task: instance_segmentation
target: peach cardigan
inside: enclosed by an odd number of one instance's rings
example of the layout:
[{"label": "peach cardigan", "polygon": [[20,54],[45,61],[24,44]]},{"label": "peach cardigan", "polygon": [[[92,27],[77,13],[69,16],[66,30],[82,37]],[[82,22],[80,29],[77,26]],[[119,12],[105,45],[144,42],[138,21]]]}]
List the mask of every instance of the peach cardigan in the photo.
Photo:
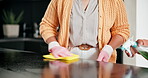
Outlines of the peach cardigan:
[{"label": "peach cardigan", "polygon": [[[108,44],[112,36],[117,35],[117,34],[123,37],[125,42],[128,38],[130,33],[129,30],[129,24],[128,24],[126,12],[124,4],[122,0],[99,0],[99,14],[98,19],[99,17],[98,38],[99,46],[98,46],[100,50],[102,49],[104,45]],[[50,37],[54,36],[57,37],[57,41],[58,41],[60,45],[67,48],[68,47],[69,39],[69,30],[70,18],[73,1],[74,0],[51,0],[51,1],[40,24],[40,33],[46,43],[46,40]],[[109,61],[112,62],[116,62],[116,51],[114,51]],[[57,32],[57,27],[59,26],[60,28],[59,32]]]}]

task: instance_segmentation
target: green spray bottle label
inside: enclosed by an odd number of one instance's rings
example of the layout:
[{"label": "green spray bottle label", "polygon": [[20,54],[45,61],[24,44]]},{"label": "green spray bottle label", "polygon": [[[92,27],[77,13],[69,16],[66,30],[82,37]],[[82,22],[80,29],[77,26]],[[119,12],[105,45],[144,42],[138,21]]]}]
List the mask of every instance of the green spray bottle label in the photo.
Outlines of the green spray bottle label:
[{"label": "green spray bottle label", "polygon": [[135,50],[139,51],[137,52],[139,53],[146,59],[148,60],[148,46],[142,46],[142,45],[138,47],[138,43],[136,41],[134,45],[131,46],[137,49]]}]

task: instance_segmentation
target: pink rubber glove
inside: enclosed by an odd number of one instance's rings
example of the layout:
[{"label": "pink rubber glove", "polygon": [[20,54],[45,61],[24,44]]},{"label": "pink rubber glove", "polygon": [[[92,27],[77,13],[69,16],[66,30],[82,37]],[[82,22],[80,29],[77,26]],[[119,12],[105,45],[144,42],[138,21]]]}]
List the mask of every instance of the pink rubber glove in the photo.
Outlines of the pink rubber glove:
[{"label": "pink rubber glove", "polygon": [[109,56],[107,52],[102,50],[100,54],[99,55],[98,59],[96,60],[99,61],[108,62],[109,58]]},{"label": "pink rubber glove", "polygon": [[108,62],[110,58],[113,51],[112,47],[109,45],[105,45],[101,51],[98,57],[97,61],[99,61]]},{"label": "pink rubber glove", "polygon": [[54,56],[56,57],[54,58],[62,57],[71,56],[70,52],[65,48],[60,46],[57,46],[53,47],[50,51],[53,55]]},{"label": "pink rubber glove", "polygon": [[54,41],[55,42],[51,42],[48,46],[49,53],[50,52],[51,52],[55,58],[62,57],[71,56],[71,53],[65,48],[59,45],[58,42]]}]

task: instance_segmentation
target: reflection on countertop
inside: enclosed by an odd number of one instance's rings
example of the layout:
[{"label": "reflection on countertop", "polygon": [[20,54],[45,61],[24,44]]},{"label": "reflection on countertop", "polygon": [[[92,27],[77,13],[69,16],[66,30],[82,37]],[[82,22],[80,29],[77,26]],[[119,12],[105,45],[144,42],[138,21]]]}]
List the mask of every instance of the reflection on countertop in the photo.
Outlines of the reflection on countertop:
[{"label": "reflection on countertop", "polygon": [[79,59],[78,61],[70,63],[61,61],[56,61],[44,60],[41,54],[34,52],[13,51],[12,53],[11,49],[9,50],[8,50],[1,49],[0,52],[0,60],[1,58],[0,65],[0,78],[147,78],[148,76],[147,71],[148,73],[148,69],[146,68],[144,68],[132,66],[120,64],[110,63],[98,62],[91,60],[85,60]]}]

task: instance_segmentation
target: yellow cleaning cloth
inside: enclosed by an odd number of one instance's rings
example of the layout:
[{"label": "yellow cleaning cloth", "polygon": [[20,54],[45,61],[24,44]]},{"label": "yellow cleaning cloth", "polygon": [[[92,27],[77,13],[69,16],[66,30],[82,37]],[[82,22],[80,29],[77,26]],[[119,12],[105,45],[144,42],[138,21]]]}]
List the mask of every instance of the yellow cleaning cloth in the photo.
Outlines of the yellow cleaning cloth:
[{"label": "yellow cleaning cloth", "polygon": [[58,60],[69,60],[78,59],[79,57],[79,55],[73,54],[71,55],[73,56],[63,57],[55,58],[51,53],[48,55],[43,55],[43,57],[47,59]]},{"label": "yellow cleaning cloth", "polygon": [[[69,64],[79,61],[78,57],[77,59],[69,60],[57,60],[61,62],[62,62],[66,64]],[[51,61],[49,62],[53,61],[57,61],[56,60],[50,59],[43,59],[43,61]]]}]

